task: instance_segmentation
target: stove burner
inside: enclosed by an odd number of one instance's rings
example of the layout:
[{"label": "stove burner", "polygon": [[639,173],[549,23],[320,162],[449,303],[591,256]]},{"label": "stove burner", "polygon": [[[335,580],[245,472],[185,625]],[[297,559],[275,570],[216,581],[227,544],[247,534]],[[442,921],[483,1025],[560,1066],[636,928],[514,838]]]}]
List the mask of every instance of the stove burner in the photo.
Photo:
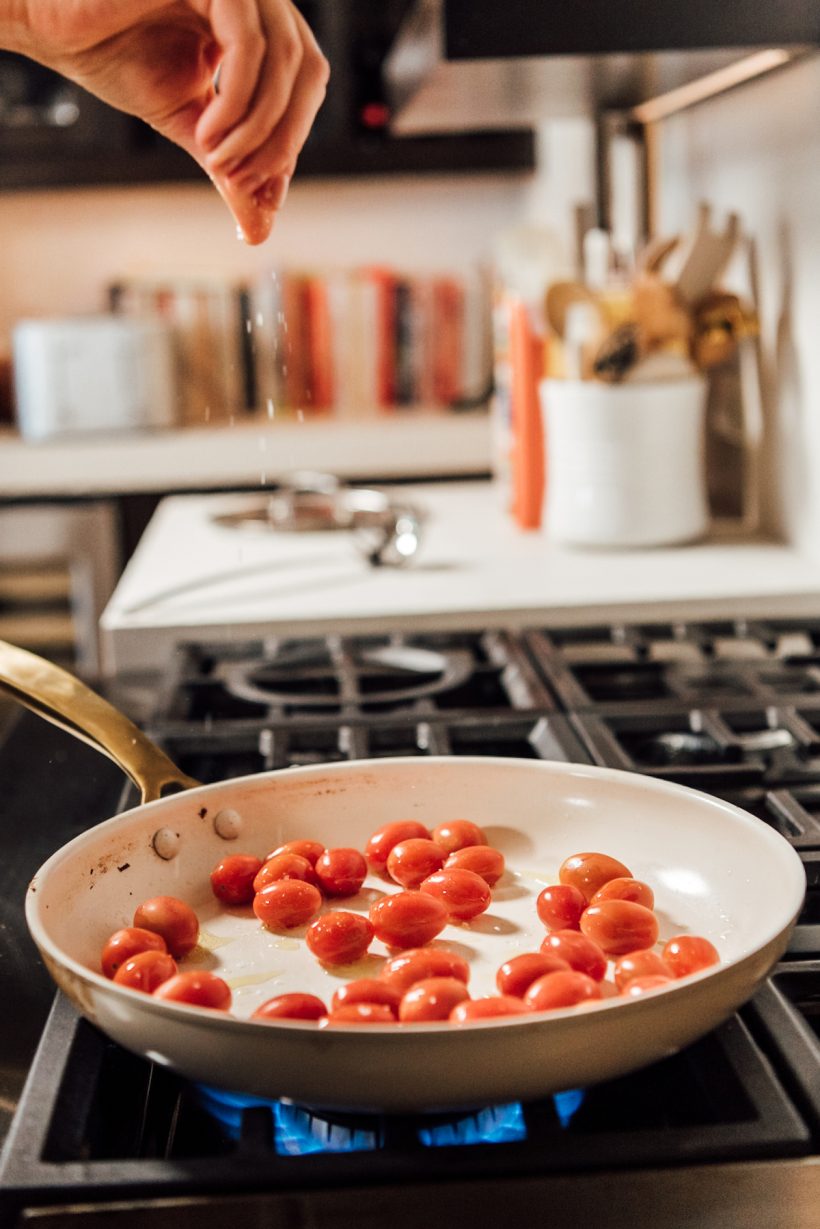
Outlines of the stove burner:
[{"label": "stove burner", "polygon": [[[245,1110],[262,1110],[270,1113],[273,1148],[279,1156],[301,1156],[323,1153],[371,1152],[386,1147],[395,1126],[390,1117],[378,1114],[319,1111],[284,1100],[266,1100],[199,1084],[194,1087],[195,1099],[218,1122],[230,1139],[241,1139]],[[428,1148],[454,1147],[519,1142],[527,1139],[528,1131],[523,1104],[517,1102],[462,1112],[422,1114],[401,1120],[406,1134],[408,1122],[417,1142]],[[586,1093],[579,1089],[555,1093],[552,1098],[556,1118],[562,1128],[567,1128],[583,1103]]]},{"label": "stove burner", "polygon": [[[306,708],[337,708],[340,704],[365,702],[369,705],[416,700],[458,687],[470,678],[473,663],[467,653],[457,650],[446,653],[404,644],[388,644],[381,646],[356,648],[340,671],[332,660],[319,647],[315,652],[302,655],[299,661],[285,651],[266,662],[242,661],[227,664],[220,670],[226,690],[234,697],[270,707],[276,705],[296,705]],[[408,686],[403,685],[408,678],[415,681]]]},{"label": "stove burner", "polygon": [[229,1138],[238,1141],[241,1137],[245,1110],[260,1109],[270,1113],[273,1148],[278,1155],[301,1156],[319,1153],[331,1153],[371,1151],[380,1146],[378,1117],[369,1120],[363,1115],[335,1120],[284,1100],[275,1101],[239,1094],[200,1084],[195,1086],[196,1098],[203,1108],[216,1119]]}]

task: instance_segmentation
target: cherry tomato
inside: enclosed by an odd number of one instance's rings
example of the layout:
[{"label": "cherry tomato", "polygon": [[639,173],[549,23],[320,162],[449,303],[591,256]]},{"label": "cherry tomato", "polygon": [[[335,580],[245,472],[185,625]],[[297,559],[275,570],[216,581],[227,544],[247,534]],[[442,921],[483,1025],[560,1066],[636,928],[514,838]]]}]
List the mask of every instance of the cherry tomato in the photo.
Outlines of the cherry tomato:
[{"label": "cherry tomato", "polygon": [[334,1010],[345,1004],[360,1002],[377,1003],[388,1005],[396,1017],[398,1013],[398,1008],[402,995],[398,989],[382,978],[373,978],[363,977],[348,982],[338,988],[332,996],[331,1006]]},{"label": "cherry tomato", "polygon": [[622,992],[625,997],[636,997],[653,990],[660,989],[673,984],[675,980],[668,976],[653,974],[634,978],[629,981]]},{"label": "cherry tomato", "polygon": [[631,872],[623,863],[605,854],[593,852],[573,854],[563,862],[559,870],[559,881],[563,884],[568,884],[579,889],[587,902],[608,880],[618,877],[632,878]]},{"label": "cherry tomato", "polygon": [[284,852],[270,857],[260,867],[253,880],[253,892],[259,892],[271,883],[284,879],[297,879],[319,886],[316,874],[313,866],[309,860],[293,852]]},{"label": "cherry tomato", "polygon": [[494,886],[505,872],[505,860],[503,855],[500,851],[489,845],[474,845],[462,847],[449,855],[444,865],[444,869],[466,869],[481,876],[490,887]]},{"label": "cherry tomato", "polygon": [[533,982],[526,991],[523,1001],[531,1010],[540,1011],[558,1009],[601,998],[601,991],[599,983],[583,973],[571,969],[546,974]]},{"label": "cherry tomato", "polygon": [[539,894],[536,901],[536,908],[539,918],[547,928],[552,930],[565,929],[579,930],[580,916],[586,907],[586,899],[577,887],[567,884],[559,884],[546,886]]},{"label": "cherry tomato", "polygon": [[437,977],[418,982],[405,993],[400,1002],[398,1016],[402,1023],[414,1023],[444,1020],[448,1019],[453,1008],[459,1003],[469,998],[469,993],[465,984],[459,978],[445,977]]},{"label": "cherry tomato", "polygon": [[679,978],[701,970],[719,962],[719,953],[712,943],[704,937],[695,935],[685,934],[671,937],[662,949],[663,958],[675,978]]},{"label": "cherry tomato", "polygon": [[644,949],[625,954],[619,957],[614,966],[614,982],[619,991],[623,991],[631,980],[648,976],[672,976],[672,971],[659,953],[648,949]]},{"label": "cherry tomato", "polygon": [[607,881],[594,895],[589,903],[594,906],[606,900],[616,899],[624,900],[639,904],[650,910],[654,909],[654,893],[651,887],[642,881],[632,878],[619,877]]},{"label": "cherry tomato", "polygon": [[322,896],[319,890],[313,885],[299,879],[284,879],[275,881],[256,894],[253,901],[253,911],[264,926],[274,929],[291,929],[310,921],[318,912],[322,904]]},{"label": "cherry tomato", "polygon": [[101,956],[101,970],[106,977],[112,978],[125,961],[138,954],[149,950],[166,952],[167,948],[163,937],[155,932],[135,927],[126,927],[118,930],[112,934],[104,946]]},{"label": "cherry tomato", "polygon": [[394,846],[402,840],[418,838],[423,839],[430,839],[430,830],[419,822],[412,820],[401,820],[384,824],[373,833],[368,840],[364,851],[367,862],[376,872],[384,872],[389,854]]},{"label": "cherry tomato", "polygon": [[482,877],[469,870],[456,869],[438,871],[427,878],[420,884],[420,891],[440,900],[446,907],[450,918],[459,921],[467,921],[486,911],[492,901],[490,888]]},{"label": "cherry tomato", "polygon": [[127,959],[118,969],[113,978],[114,983],[150,994],[164,982],[177,973],[177,964],[168,952],[146,950]]},{"label": "cherry tomato", "polygon": [[210,874],[211,886],[215,896],[224,903],[230,906],[239,906],[251,903],[255,888],[255,878],[263,865],[261,859],[249,854],[233,854],[225,857],[214,867]]},{"label": "cherry tomato", "polygon": [[467,846],[486,845],[487,841],[483,830],[476,824],[471,821],[463,819],[455,819],[439,825],[433,829],[432,838],[438,844],[448,853],[452,853]]},{"label": "cherry tomato", "polygon": [[188,904],[172,896],[159,896],[145,901],[136,909],[133,921],[134,926],[153,931],[162,936],[171,955],[178,959],[190,952],[197,944],[199,933],[199,924],[196,914]]},{"label": "cherry tomato", "polygon": [[323,963],[333,965],[350,964],[362,958],[374,936],[374,926],[367,917],[347,911],[333,911],[320,916],[308,927],[305,937],[308,948]]},{"label": "cherry tomato", "polygon": [[503,963],[498,970],[496,976],[496,984],[501,995],[521,998],[534,980],[550,972],[569,969],[569,963],[558,955],[550,952],[531,952],[520,954]]},{"label": "cherry tomato", "polygon": [[584,973],[595,981],[600,981],[604,978],[607,968],[607,958],[601,948],[589,938],[579,932],[567,929],[550,932],[541,944],[540,951],[557,955],[567,961],[571,969]]},{"label": "cherry tomato", "polygon": [[419,981],[434,977],[455,977],[467,984],[469,980],[470,969],[466,960],[457,954],[441,948],[429,947],[419,947],[406,950],[387,959],[381,971],[380,978],[401,995],[413,985]]},{"label": "cherry tomato", "polygon": [[408,948],[420,946],[434,938],[448,922],[448,911],[443,902],[425,893],[408,891],[382,897],[371,906],[369,916],[375,931],[375,936],[389,947]]},{"label": "cherry tomato", "polygon": [[428,876],[441,869],[447,856],[445,851],[431,840],[420,838],[410,838],[397,843],[389,853],[386,864],[386,871],[393,880],[408,889],[417,888]]},{"label": "cherry tomato", "polygon": [[266,856],[265,861],[284,853],[292,853],[304,858],[313,866],[318,858],[325,851],[325,846],[320,842],[308,839],[297,839],[285,843],[272,851]]},{"label": "cherry tomato", "polygon": [[215,974],[205,970],[195,970],[177,974],[161,984],[154,992],[154,997],[166,1001],[178,1002],[218,1010],[228,1011],[231,1005],[232,997],[230,988],[224,980]]},{"label": "cherry tomato", "polygon": [[505,1016],[524,1014],[531,1010],[521,998],[505,995],[501,995],[463,1001],[454,1007],[449,1018],[453,1024],[465,1024],[474,1021]]},{"label": "cherry tomato", "polygon": [[611,899],[587,908],[581,918],[581,932],[594,942],[609,955],[619,955],[651,947],[657,942],[659,930],[658,921],[654,913],[642,905],[623,899]]},{"label": "cherry tomato", "polygon": [[367,864],[365,858],[358,850],[351,848],[334,848],[325,850],[317,859],[314,869],[321,888],[327,896],[341,897],[355,895],[360,889],[367,874]]},{"label": "cherry tomato", "polygon": [[300,992],[293,992],[274,997],[261,1004],[252,1014],[251,1019],[261,1020],[288,1019],[319,1020],[327,1015],[327,1008],[320,998],[311,994]]},{"label": "cherry tomato", "polygon": [[329,1013],[327,1019],[329,1025],[349,1023],[380,1024],[396,1024],[396,1018],[390,1006],[386,1004],[369,1002],[356,1002],[343,1004]]}]

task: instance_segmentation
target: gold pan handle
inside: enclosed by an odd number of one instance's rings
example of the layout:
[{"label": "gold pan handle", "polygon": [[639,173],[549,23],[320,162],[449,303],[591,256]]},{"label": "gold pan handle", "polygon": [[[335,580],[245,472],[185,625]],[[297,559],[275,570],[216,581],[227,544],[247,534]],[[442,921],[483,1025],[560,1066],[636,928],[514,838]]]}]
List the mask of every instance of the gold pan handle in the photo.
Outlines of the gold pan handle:
[{"label": "gold pan handle", "polygon": [[140,790],[142,803],[159,799],[167,787],[192,788],[201,784],[180,771],[168,757],[134,724],[112,705],[67,671],[19,647],[0,641],[0,687],[34,712],[100,751],[116,762]]}]

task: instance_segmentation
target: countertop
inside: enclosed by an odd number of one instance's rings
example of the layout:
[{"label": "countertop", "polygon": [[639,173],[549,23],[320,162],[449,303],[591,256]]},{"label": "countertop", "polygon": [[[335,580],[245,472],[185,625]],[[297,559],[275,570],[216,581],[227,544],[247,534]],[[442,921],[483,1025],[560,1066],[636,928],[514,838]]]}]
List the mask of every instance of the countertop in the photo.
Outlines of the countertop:
[{"label": "countertop", "polygon": [[444,412],[412,410],[352,419],[315,418],[271,420],[264,416],[238,420],[234,424],[173,430],[72,435],[39,442],[26,442],[12,429],[0,429],[0,499],[70,498],[148,492],[189,491],[272,485],[282,474],[298,469],[327,470],[343,478],[407,478],[422,473],[437,476],[489,473],[491,466],[491,427],[487,411]]},{"label": "countertop", "polygon": [[103,654],[107,670],[156,667],[180,639],[247,639],[274,635],[386,630],[535,625],[540,619],[563,625],[584,620],[641,619],[794,615],[820,613],[820,566],[777,541],[741,541],[724,527],[716,529],[708,539],[688,546],[634,550],[574,550],[556,546],[544,531],[520,531],[508,516],[502,491],[493,481],[403,485],[400,493],[425,508],[429,517],[416,561],[402,569],[372,568],[355,548],[348,532],[294,533],[219,525],[214,517],[260,506],[265,496],[175,496],[162,501],[101,619]]}]

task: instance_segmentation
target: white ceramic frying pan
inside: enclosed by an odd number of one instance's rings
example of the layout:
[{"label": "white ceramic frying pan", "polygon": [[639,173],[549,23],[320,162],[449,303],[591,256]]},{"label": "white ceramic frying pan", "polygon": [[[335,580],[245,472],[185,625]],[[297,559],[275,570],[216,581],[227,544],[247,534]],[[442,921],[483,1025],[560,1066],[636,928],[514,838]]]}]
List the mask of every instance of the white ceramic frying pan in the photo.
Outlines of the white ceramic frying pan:
[{"label": "white ceramic frying pan", "polygon": [[[396,758],[284,770],[198,787],[120,714],[70,675],[23,651],[0,643],[0,683],[26,704],[109,753],[142,789],[144,804],[95,826],[56,852],[37,872],[27,893],[26,914],[30,930],[54,979],[87,1018],[120,1044],[196,1080],[265,1097],[286,1097],[311,1106],[390,1111],[450,1109],[532,1098],[614,1077],[664,1057],[709,1031],[750,996],[783,952],[806,890],[802,863],[788,843],[760,820],[731,805],[686,788],[631,773],[577,765],[484,757]],[[386,950],[377,943],[358,966],[330,972],[317,963],[304,944],[304,929],[282,935],[264,930],[249,909],[224,910],[209,890],[209,871],[228,852],[266,853],[289,838],[310,837],[331,846],[363,846],[371,832],[386,821],[415,817],[430,826],[460,816],[476,821],[506,856],[508,871],[494,890],[491,909],[469,924],[447,926],[435,943],[468,956],[473,996],[495,993],[495,970],[514,953],[537,949],[545,933],[535,911],[535,897],[570,853],[597,849],[621,860],[654,888],[662,938],[684,931],[708,936],[721,953],[721,964],[632,1001],[614,997],[589,1010],[569,1009],[471,1024],[360,1025],[326,1028],[302,1021],[252,1022],[247,1018],[259,1002],[287,990],[308,990],[328,1001],[338,983],[378,971]],[[131,922],[136,904],[160,893],[180,897],[197,909],[203,943],[185,963],[214,969],[231,984],[235,999],[231,1015],[163,1002],[112,983],[99,973],[99,952],[112,931]],[[363,911],[390,885],[370,877],[359,895],[335,906]],[[184,791],[159,799],[162,788],[174,783]]]}]

